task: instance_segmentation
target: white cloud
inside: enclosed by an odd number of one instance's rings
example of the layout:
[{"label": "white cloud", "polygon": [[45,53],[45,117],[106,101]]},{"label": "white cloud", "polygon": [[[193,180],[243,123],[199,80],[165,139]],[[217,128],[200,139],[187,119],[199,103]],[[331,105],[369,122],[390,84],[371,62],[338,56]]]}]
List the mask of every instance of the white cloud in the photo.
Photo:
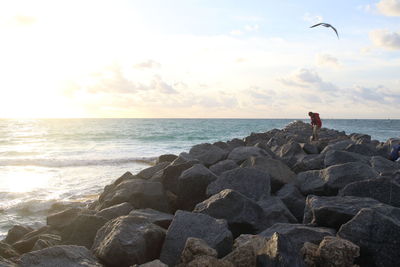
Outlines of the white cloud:
[{"label": "white cloud", "polygon": [[240,30],[233,30],[229,33],[232,35],[237,35],[235,36],[241,35],[244,33]]},{"label": "white cloud", "polygon": [[326,54],[317,54],[316,58],[316,62],[318,66],[324,66],[336,68],[340,67],[340,63],[339,63],[338,59],[330,55]]},{"label": "white cloud", "polygon": [[383,30],[379,29],[380,30],[374,30],[370,32],[369,36],[375,46],[380,47],[391,50],[399,50],[400,48],[400,34],[397,32],[391,32],[387,30]]},{"label": "white cloud", "polygon": [[135,68],[140,69],[147,69],[160,68],[161,66],[161,64],[153,60],[150,60],[149,58],[149,60],[138,63],[134,65]]},{"label": "white cloud", "polygon": [[387,16],[400,16],[400,0],[381,0],[377,5],[378,10],[383,14]]},{"label": "white cloud", "polygon": [[257,24],[253,24],[255,25],[247,25],[243,28],[247,31],[250,32],[258,31],[259,29],[259,25]]},{"label": "white cloud", "polygon": [[304,21],[316,24],[317,23],[319,23],[323,21],[323,17],[319,15],[311,15],[310,13],[306,13],[305,15],[304,13],[303,19]]}]

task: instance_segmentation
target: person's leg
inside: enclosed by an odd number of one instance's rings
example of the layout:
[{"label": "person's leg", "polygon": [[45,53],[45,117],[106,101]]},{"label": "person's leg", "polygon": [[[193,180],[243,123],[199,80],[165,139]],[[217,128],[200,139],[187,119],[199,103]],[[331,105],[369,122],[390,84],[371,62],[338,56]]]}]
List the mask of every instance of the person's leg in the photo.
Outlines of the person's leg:
[{"label": "person's leg", "polygon": [[315,133],[316,137],[315,135],[315,140],[319,140],[319,135],[320,127],[316,125],[315,128],[316,126],[316,135]]},{"label": "person's leg", "polygon": [[317,125],[313,125],[312,137],[312,141],[316,140],[317,136]]}]

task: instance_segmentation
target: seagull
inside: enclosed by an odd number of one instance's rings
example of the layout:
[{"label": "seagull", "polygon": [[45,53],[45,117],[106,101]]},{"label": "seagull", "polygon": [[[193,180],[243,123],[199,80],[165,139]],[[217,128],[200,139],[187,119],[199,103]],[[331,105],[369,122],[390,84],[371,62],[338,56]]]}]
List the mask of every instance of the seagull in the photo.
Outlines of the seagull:
[{"label": "seagull", "polygon": [[334,30],[339,40],[339,36],[337,31],[332,25],[325,23],[319,23],[317,24],[316,24],[310,27],[311,28],[318,26],[330,27],[331,28]]}]

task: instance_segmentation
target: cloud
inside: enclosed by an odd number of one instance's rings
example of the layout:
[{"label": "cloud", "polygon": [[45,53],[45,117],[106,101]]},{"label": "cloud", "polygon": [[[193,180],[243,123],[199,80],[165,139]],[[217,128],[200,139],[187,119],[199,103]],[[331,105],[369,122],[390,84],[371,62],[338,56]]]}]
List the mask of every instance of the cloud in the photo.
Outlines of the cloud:
[{"label": "cloud", "polygon": [[326,66],[336,68],[340,67],[340,63],[339,63],[338,59],[330,55],[326,54],[317,54],[316,58],[316,62],[318,66]]},{"label": "cloud", "polygon": [[146,60],[148,61],[141,62],[134,65],[135,68],[140,69],[147,69],[160,68],[161,66],[161,64],[153,60]]},{"label": "cloud", "polygon": [[13,17],[13,22],[18,25],[21,26],[28,26],[33,24],[38,20],[35,17],[22,15],[17,15]]},{"label": "cloud", "polygon": [[257,24],[253,24],[255,25],[247,25],[243,28],[247,31],[250,32],[258,31],[259,29],[259,25]]},{"label": "cloud", "polygon": [[178,92],[173,87],[162,80],[160,76],[155,76],[150,86],[151,89],[154,89],[159,92],[163,94],[177,94]]},{"label": "cloud", "polygon": [[377,2],[377,7],[380,13],[387,16],[400,16],[400,0],[381,0],[378,4]]},{"label": "cloud", "polygon": [[241,35],[244,33],[240,30],[233,30],[229,33],[232,35],[237,35],[235,36]]},{"label": "cloud", "polygon": [[307,22],[314,23],[314,24],[319,23],[323,21],[323,17],[319,15],[312,15],[309,13],[305,13],[303,17],[303,20]]},{"label": "cloud", "polygon": [[358,103],[367,101],[373,103],[385,104],[398,103],[400,99],[400,94],[394,92],[383,86],[374,87],[374,88],[367,87],[356,85],[347,91],[350,97],[353,101]]},{"label": "cloud", "polygon": [[276,97],[276,95],[275,91],[268,89],[261,89],[260,87],[256,86],[252,86],[245,92],[251,96],[256,104],[272,104],[274,101]]},{"label": "cloud", "polygon": [[242,63],[247,61],[247,59],[245,58],[238,58],[234,61],[237,63]]},{"label": "cloud", "polygon": [[316,71],[304,68],[295,71],[287,77],[278,79],[282,83],[285,85],[295,87],[309,89],[313,89],[318,91],[335,93],[339,88],[332,83],[323,81]]},{"label": "cloud", "polygon": [[374,30],[370,32],[369,36],[375,46],[380,47],[391,50],[399,50],[400,48],[400,34],[397,32],[391,32],[387,30],[383,30],[379,29],[380,30]]}]

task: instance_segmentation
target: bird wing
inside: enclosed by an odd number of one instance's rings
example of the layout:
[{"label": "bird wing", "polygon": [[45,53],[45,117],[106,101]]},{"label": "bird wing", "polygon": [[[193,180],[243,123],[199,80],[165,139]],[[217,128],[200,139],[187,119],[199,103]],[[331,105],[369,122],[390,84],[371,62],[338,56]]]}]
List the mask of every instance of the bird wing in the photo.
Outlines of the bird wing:
[{"label": "bird wing", "polygon": [[339,36],[337,30],[331,25],[328,26],[331,27],[335,32],[339,40]]},{"label": "bird wing", "polygon": [[319,23],[317,24],[316,24],[310,27],[311,28],[321,25],[325,24],[323,23]]}]

